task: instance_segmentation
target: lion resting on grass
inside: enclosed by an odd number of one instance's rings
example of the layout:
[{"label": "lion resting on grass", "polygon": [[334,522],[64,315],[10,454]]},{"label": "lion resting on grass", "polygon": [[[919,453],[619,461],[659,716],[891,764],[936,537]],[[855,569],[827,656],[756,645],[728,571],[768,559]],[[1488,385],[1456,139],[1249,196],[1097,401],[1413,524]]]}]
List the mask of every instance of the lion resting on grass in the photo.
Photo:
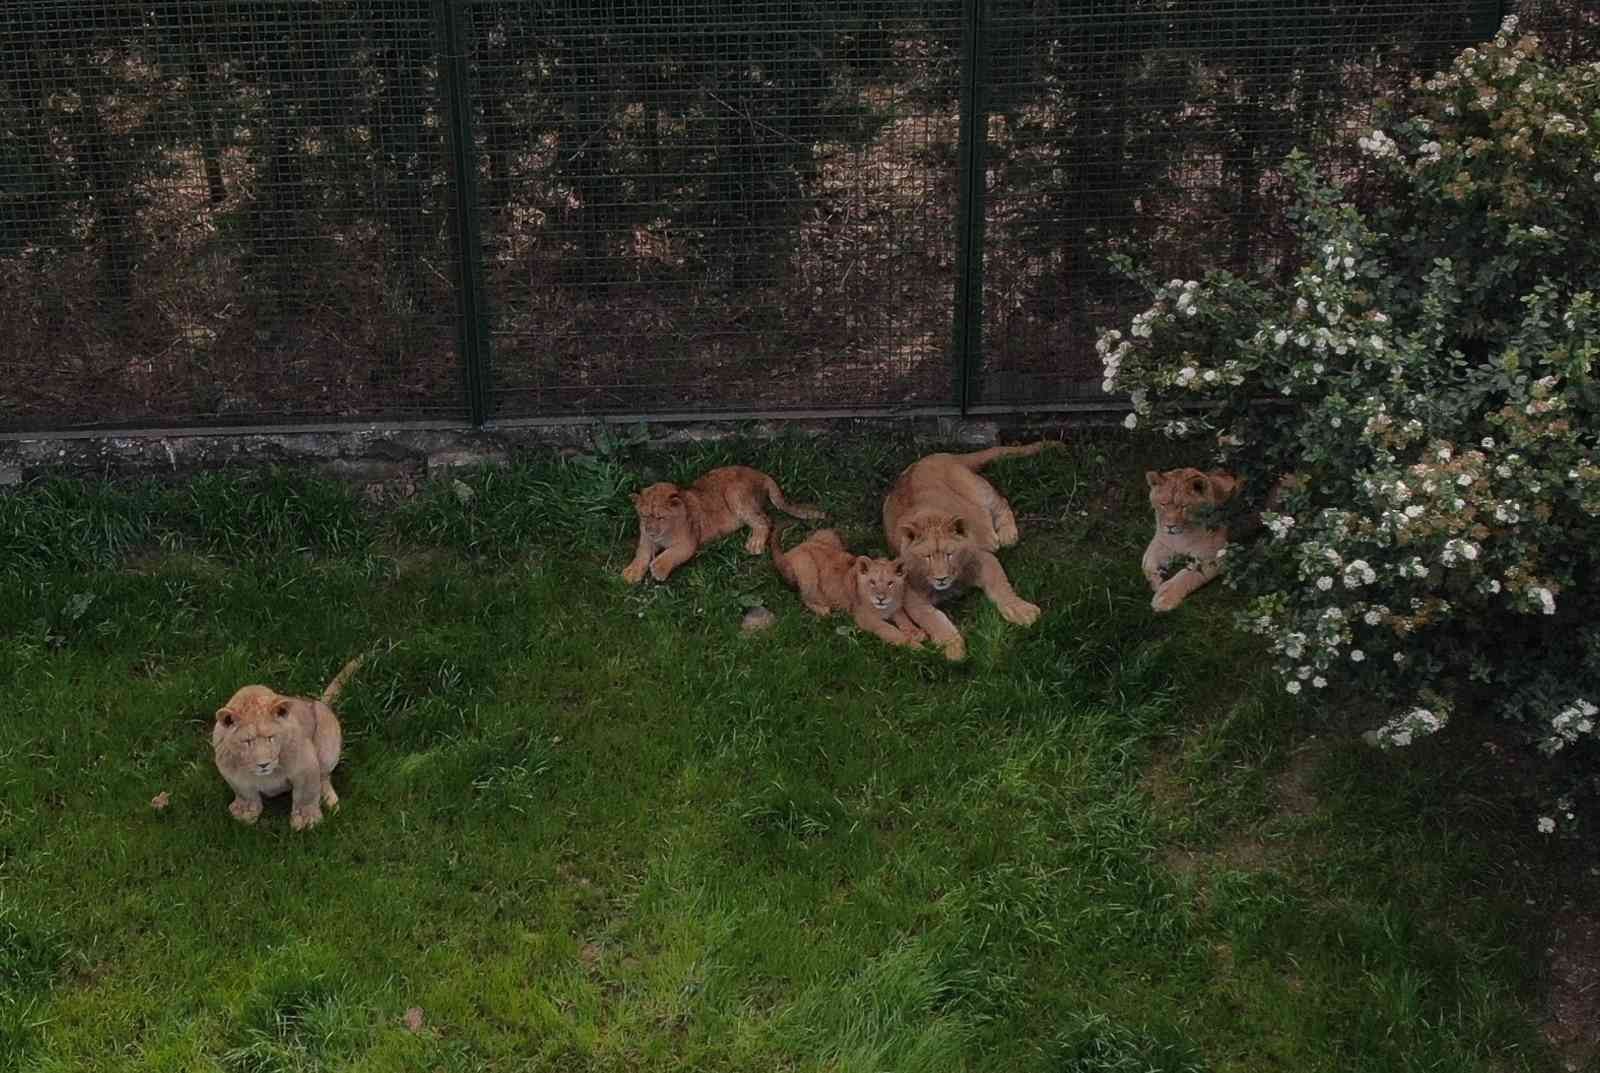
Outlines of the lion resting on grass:
[{"label": "lion resting on grass", "polygon": [[692,557],[704,545],[747,525],[752,531],[745,545],[748,552],[759,555],[766,546],[771,524],[763,508],[765,500],[793,517],[816,520],[827,517],[822,510],[788,503],[773,478],[751,467],[731,466],[711,470],[685,489],[667,482],[656,483],[632,498],[638,514],[640,529],[636,555],[621,574],[630,585],[641,581],[647,569],[659,581],[665,581],[672,571]]},{"label": "lion resting on grass", "polygon": [[1051,440],[1029,444],[994,448],[966,454],[933,454],[920,459],[902,472],[884,501],[883,518],[888,547],[908,564],[912,575],[905,601],[907,613],[953,660],[965,657],[964,640],[949,619],[932,605],[970,586],[980,586],[1008,621],[1026,626],[1036,621],[1041,609],[1016,594],[993,551],[1016,543],[1019,536],[1014,515],[1006,499],[975,471],[998,458],[1037,455]]},{"label": "lion resting on grass", "polygon": [[775,568],[788,585],[798,591],[807,608],[817,615],[826,617],[835,609],[849,613],[858,627],[895,646],[916,646],[928,636],[912,622],[902,607],[908,571],[902,562],[848,553],[835,531],[827,529],[815,532],[785,554],[777,530],[769,536],[769,547]]},{"label": "lion resting on grass", "polygon": [[309,828],[321,821],[323,805],[332,811],[340,803],[329,778],[340,757],[343,731],[330,705],[362,662],[359,656],[346,664],[317,700],[283,696],[262,685],[243,686],[217,713],[212,735],[216,768],[236,793],[228,811],[241,822],[254,823],[262,812],[262,797],[291,792],[290,824],[295,831]]}]

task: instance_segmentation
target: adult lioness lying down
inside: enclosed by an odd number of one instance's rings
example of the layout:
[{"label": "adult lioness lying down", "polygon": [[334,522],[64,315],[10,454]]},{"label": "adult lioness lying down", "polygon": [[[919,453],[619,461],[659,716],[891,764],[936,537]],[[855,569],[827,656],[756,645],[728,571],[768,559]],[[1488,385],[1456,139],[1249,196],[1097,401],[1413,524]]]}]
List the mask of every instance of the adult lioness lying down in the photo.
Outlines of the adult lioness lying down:
[{"label": "adult lioness lying down", "polygon": [[1016,595],[994,551],[1018,542],[1016,519],[1006,499],[976,471],[994,459],[1035,455],[1052,440],[996,448],[965,454],[933,454],[920,459],[904,470],[884,500],[883,519],[888,547],[906,563],[912,575],[905,596],[905,611],[952,660],[964,657],[964,640],[949,619],[933,605],[971,586],[980,586],[1008,621],[1028,626],[1038,619],[1040,608]]}]

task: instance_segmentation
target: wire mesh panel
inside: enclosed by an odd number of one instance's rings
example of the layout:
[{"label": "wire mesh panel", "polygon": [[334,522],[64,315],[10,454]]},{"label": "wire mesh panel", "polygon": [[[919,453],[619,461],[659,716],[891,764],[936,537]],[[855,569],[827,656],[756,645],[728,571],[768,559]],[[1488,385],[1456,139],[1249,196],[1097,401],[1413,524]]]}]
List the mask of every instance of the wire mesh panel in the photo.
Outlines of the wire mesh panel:
[{"label": "wire mesh panel", "polygon": [[1436,70],[1461,46],[1493,34],[1500,5],[1482,0],[989,0],[984,23],[988,119],[983,358],[967,390],[975,405],[1020,406],[1100,397],[1100,367],[1092,346],[1097,328],[1123,322],[1147,301],[1103,261],[1108,250],[1134,253],[1163,277],[1195,278],[1209,268],[1224,267],[1243,273],[1272,270],[1289,249],[1282,211],[1290,197],[1279,166],[1291,148],[1301,146],[1336,170],[1353,168],[1348,149],[1378,94],[1405,88],[1414,73]]},{"label": "wire mesh panel", "polygon": [[492,411],[496,417],[618,412],[769,410],[951,404],[955,375],[950,354],[961,7],[959,0],[682,0],[526,3],[469,0],[487,289],[493,326]]},{"label": "wire mesh panel", "polygon": [[443,137],[437,114],[435,20],[430,0],[261,0],[196,4],[170,0],[0,0],[0,430],[146,424],[233,424],[317,419],[458,417],[464,413],[453,331],[454,303],[440,192],[445,179]]},{"label": "wire mesh panel", "polygon": [[1546,54],[1555,61],[1568,64],[1600,61],[1600,0],[1523,0],[1512,6],[1519,17],[1521,29],[1538,34]]}]

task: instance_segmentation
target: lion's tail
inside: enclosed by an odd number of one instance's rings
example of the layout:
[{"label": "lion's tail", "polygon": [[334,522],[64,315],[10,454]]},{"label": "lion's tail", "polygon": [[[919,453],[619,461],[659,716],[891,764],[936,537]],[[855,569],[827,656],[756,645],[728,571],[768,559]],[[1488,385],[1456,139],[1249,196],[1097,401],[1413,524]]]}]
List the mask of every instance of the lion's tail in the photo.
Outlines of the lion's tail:
[{"label": "lion's tail", "polygon": [[792,588],[796,588],[798,584],[793,568],[783,550],[781,540],[783,528],[775,525],[769,531],[767,545],[774,567],[786,583]]},{"label": "lion's tail", "polygon": [[812,520],[821,520],[827,517],[825,512],[815,507],[803,505],[792,504],[787,501],[776,482],[768,475],[765,479],[765,490],[772,504],[784,512],[794,517]]},{"label": "lion's tail", "polygon": [[1060,446],[1060,441],[1048,440],[1041,440],[1026,444],[993,447],[980,451],[965,454],[953,455],[954,459],[969,469],[975,471],[996,460],[1003,458],[1033,456],[1052,445]]},{"label": "lion's tail", "polygon": [[355,657],[347,662],[324,690],[321,696],[321,702],[331,706],[341,692],[351,676],[357,671],[364,661],[366,655],[362,654]]}]

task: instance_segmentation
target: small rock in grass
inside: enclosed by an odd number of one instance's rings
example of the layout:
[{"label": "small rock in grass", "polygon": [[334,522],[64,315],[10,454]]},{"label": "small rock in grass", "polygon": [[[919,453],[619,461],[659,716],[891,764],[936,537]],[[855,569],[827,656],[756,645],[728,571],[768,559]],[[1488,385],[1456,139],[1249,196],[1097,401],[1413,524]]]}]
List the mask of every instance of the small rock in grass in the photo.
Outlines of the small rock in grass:
[{"label": "small rock in grass", "polygon": [[418,1033],[422,1030],[424,1023],[424,1011],[419,1007],[411,1007],[406,1010],[402,1018],[403,1025],[412,1033]]},{"label": "small rock in grass", "polygon": [[475,497],[475,493],[471,487],[463,481],[455,478],[452,482],[452,489],[457,499],[463,504],[467,504]]},{"label": "small rock in grass", "polygon": [[153,797],[150,802],[150,807],[158,812],[168,807],[170,800],[170,793],[167,791],[162,791]]},{"label": "small rock in grass", "polygon": [[741,622],[741,629],[747,633],[752,633],[769,628],[776,623],[776,616],[763,606],[757,605],[746,611]]}]

